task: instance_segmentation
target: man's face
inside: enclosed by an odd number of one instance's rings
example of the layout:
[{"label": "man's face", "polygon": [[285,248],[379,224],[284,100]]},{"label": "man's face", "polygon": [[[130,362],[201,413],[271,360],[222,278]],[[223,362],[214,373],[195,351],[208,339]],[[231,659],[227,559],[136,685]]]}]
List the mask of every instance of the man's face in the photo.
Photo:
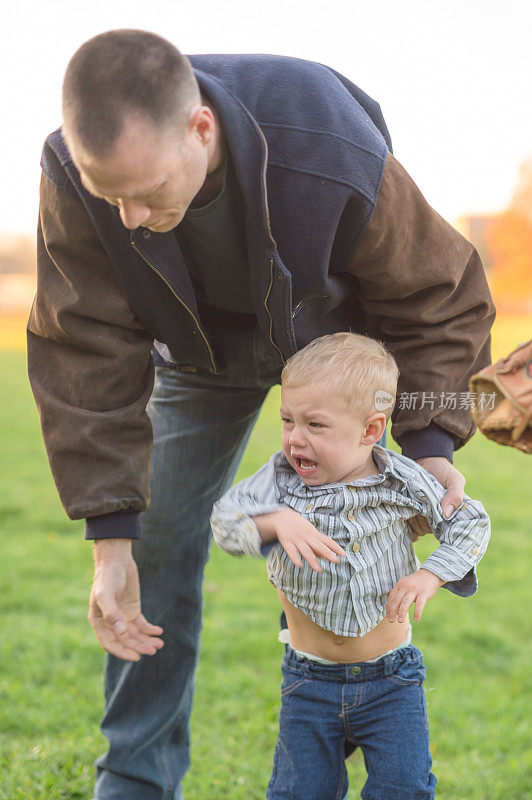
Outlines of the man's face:
[{"label": "man's face", "polygon": [[158,128],[150,121],[137,115],[128,115],[123,130],[109,155],[104,158],[97,158],[90,155],[74,141],[68,140],[74,161],[79,170],[83,184],[92,195],[99,197],[118,207],[125,228],[132,229],[142,226],[158,233],[170,231],[180,223],[187,209],[205,181],[208,165],[208,143],[211,139],[204,137],[204,130],[191,122],[187,129],[178,131],[169,126]]},{"label": "man's face", "polygon": [[371,462],[371,445],[363,443],[366,428],[365,421],[351,409],[341,395],[328,395],[322,386],[318,384],[281,388],[282,448],[289,463],[299,475],[305,484],[313,486],[339,482],[345,483],[367,475],[367,464]]}]

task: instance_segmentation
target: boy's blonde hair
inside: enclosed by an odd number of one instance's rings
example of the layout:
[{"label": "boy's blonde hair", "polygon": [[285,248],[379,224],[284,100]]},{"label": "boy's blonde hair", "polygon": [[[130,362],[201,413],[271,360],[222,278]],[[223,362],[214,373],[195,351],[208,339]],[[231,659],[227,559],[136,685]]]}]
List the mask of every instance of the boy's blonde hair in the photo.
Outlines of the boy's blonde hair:
[{"label": "boy's blonde hair", "polygon": [[339,394],[344,397],[349,407],[361,414],[364,419],[376,411],[382,411],[388,419],[393,409],[395,402],[399,372],[395,359],[382,343],[369,337],[349,332],[341,332],[319,337],[289,358],[281,374],[282,386],[293,387],[311,384],[319,384],[327,394]]}]

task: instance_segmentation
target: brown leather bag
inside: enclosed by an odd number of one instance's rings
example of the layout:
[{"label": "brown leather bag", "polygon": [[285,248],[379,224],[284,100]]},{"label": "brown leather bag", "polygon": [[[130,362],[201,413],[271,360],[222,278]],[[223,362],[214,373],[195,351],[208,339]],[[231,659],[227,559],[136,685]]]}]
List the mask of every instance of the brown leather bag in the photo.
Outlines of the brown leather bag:
[{"label": "brown leather bag", "polygon": [[532,339],[496,363],[488,366],[470,378],[469,387],[473,399],[472,412],[475,423],[485,436],[500,444],[515,447],[525,453],[532,453]]}]

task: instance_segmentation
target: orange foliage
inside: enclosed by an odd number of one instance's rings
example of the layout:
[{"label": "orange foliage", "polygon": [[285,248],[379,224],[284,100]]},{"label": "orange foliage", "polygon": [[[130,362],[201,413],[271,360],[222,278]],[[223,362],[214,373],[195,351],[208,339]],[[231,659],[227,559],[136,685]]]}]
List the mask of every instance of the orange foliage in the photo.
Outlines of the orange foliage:
[{"label": "orange foliage", "polygon": [[510,313],[532,311],[532,222],[512,209],[494,217],[488,228],[487,233],[488,245],[492,253],[493,263],[490,278],[490,285],[497,308]]},{"label": "orange foliage", "polygon": [[494,218],[488,227],[486,236],[488,245],[492,253],[493,261],[490,282],[496,305],[500,309],[511,313],[532,312],[532,159],[523,163],[516,188],[509,209]]}]

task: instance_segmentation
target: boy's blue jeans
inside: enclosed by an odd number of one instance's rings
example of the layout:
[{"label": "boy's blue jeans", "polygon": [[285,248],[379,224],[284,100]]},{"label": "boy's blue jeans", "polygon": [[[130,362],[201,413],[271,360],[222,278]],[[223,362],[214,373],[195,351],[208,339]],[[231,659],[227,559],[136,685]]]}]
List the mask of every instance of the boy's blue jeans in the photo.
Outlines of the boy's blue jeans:
[{"label": "boy's blue jeans", "polygon": [[[269,387],[279,382],[282,365],[278,353],[256,330],[214,331],[210,337],[228,365],[221,375],[195,375],[159,367],[149,409],[154,431],[154,443],[151,466],[151,504],[142,519],[142,538],[134,543],[134,555],[140,574],[142,609],[149,622],[163,626],[165,646],[155,656],[143,656],[139,662],[127,662],[108,655],[106,663],[106,706],[101,729],[109,743],[108,752],[97,760],[98,773],[94,796],[96,800],[177,800],[182,797],[181,782],[189,764],[189,719],[193,695],[193,678],[198,652],[201,623],[203,570],[208,556],[210,536],[209,519],[213,503],[231,486],[249,436]],[[280,445],[280,437],[271,443],[272,451]]]},{"label": "boy's blue jeans", "polygon": [[348,789],[345,757],[358,746],[362,749],[368,776],[361,793],[362,800],[432,800],[435,796],[436,779],[431,770],[432,760],[429,748],[428,722],[423,685],[425,671],[421,652],[412,644],[370,664],[322,665],[300,657],[287,647],[282,667],[282,702],[279,723],[279,732],[272,773],[267,792],[267,800],[343,800]]}]

